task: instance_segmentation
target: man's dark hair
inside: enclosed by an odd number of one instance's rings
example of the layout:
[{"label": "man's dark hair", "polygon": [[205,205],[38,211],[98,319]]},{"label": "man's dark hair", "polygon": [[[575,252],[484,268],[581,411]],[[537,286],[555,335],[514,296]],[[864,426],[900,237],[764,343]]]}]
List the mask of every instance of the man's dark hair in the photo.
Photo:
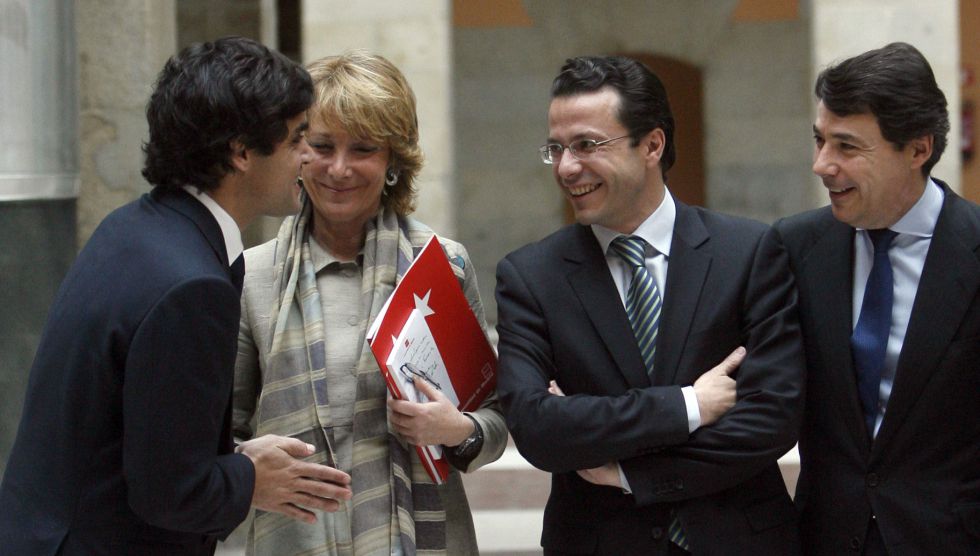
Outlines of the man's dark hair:
[{"label": "man's dark hair", "polygon": [[817,78],[814,91],[816,96],[828,110],[839,116],[858,114],[871,114],[876,118],[883,137],[901,150],[912,139],[928,135],[933,135],[933,154],[921,169],[926,177],[944,152],[950,127],[946,99],[938,86],[929,63],[916,48],[906,43],[896,42],[851,58],[825,69]]},{"label": "man's dark hair", "polygon": [[225,37],[212,42],[193,44],[168,60],[158,77],[146,110],[149,127],[149,140],[143,147],[146,158],[142,173],[148,182],[161,189],[175,189],[187,184],[206,190],[216,188],[221,178],[231,171],[232,141],[236,140],[246,147],[268,156],[288,134],[287,121],[306,110],[314,100],[311,78],[304,69],[283,55],[252,40],[240,37]]},{"label": "man's dark hair", "polygon": [[620,56],[588,56],[568,59],[552,83],[551,98],[593,92],[608,87],[616,91],[620,97],[619,120],[628,130],[633,146],[637,145],[644,135],[657,128],[663,129],[665,137],[665,144],[661,162],[661,171],[666,179],[667,170],[673,165],[676,158],[673,138],[675,125],[665,89],[660,79],[644,65],[637,60]]}]

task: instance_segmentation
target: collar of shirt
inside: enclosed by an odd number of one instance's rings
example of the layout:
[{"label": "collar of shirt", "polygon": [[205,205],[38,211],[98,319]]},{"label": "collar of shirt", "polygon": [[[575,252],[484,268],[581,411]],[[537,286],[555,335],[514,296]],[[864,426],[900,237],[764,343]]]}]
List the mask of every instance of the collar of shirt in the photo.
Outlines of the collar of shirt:
[{"label": "collar of shirt", "polygon": [[931,237],[933,233],[941,211],[944,200],[944,194],[939,185],[929,178],[926,183],[923,193],[913,207],[894,224],[890,229],[901,234],[908,234],[923,237]]},{"label": "collar of shirt", "polygon": [[[641,237],[651,246],[665,257],[669,257],[670,248],[676,214],[675,202],[665,186],[665,194],[660,206],[643,221],[631,234]],[[610,245],[615,238],[623,234],[597,224],[591,226],[593,232],[599,243],[603,253],[607,253]]]},{"label": "collar of shirt", "polygon": [[224,239],[229,265],[233,263],[243,251],[243,244],[241,236],[241,231],[233,218],[211,197],[194,186],[184,184],[183,189],[205,206],[214,217],[219,225]]},{"label": "collar of shirt", "polygon": [[354,261],[342,261],[336,257],[323,247],[311,236],[309,242],[310,246],[311,258],[314,270],[314,274],[318,274],[327,267],[335,263],[342,267],[346,265],[355,265],[359,267],[363,258],[363,250],[359,253]]},{"label": "collar of shirt", "polygon": [[[912,236],[930,238],[933,233],[941,211],[944,200],[944,194],[940,186],[928,177],[923,193],[918,200],[890,229],[900,234],[906,234]],[[866,230],[858,228],[862,233],[857,235],[867,237]],[[895,245],[901,245],[901,236],[895,239]]]}]

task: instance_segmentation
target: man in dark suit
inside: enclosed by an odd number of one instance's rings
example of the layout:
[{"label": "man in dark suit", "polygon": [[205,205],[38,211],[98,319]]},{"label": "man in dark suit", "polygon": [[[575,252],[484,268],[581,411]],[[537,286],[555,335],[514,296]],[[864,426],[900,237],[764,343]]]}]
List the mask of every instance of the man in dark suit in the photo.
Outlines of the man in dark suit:
[{"label": "man in dark suit", "polygon": [[500,353],[498,390],[517,449],[535,466],[552,473],[552,486],[544,517],[542,543],[546,554],[793,554],[799,551],[795,514],[776,461],[795,444],[802,409],[803,359],[793,284],[784,251],[764,225],[684,205],[671,197],[663,177],[674,161],[674,124],[664,88],[658,78],[640,63],[623,57],[584,57],[569,60],[553,83],[548,142],[540,152],[574,211],[578,222],[509,255],[497,265]]},{"label": "man in dark suit", "polygon": [[6,555],[140,555],[213,554],[216,542],[245,518],[250,505],[312,522],[314,509],[331,511],[350,494],[347,475],[330,468],[301,461],[313,448],[293,439],[264,436],[234,448],[230,427],[233,368],[236,354],[242,272],[240,229],[260,214],[286,214],[298,209],[296,179],[309,151],[303,137],[313,87],[305,71],[283,56],[247,39],[230,38],[193,46],[167,61],[146,110],[150,131],[144,175],[154,186],[152,192],[110,214],[94,233],[66,277],[53,304],[31,372],[23,416],[0,490],[0,552]]},{"label": "man in dark suit", "polygon": [[796,495],[804,547],[809,554],[980,554],[980,211],[980,207],[957,196],[946,184],[929,176],[945,147],[949,125],[946,101],[925,58],[912,45],[894,43],[844,61],[823,71],[816,81],[817,110],[813,169],[829,192],[830,206],[788,218],[774,226],[786,244],[800,294],[800,311],[808,369],[806,413],[800,439],[801,471]]}]

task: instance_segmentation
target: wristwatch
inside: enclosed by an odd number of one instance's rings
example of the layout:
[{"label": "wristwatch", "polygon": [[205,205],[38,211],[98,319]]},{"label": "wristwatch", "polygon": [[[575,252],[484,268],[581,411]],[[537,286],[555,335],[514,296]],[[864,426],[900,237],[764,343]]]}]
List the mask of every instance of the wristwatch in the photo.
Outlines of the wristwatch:
[{"label": "wristwatch", "polygon": [[462,443],[452,448],[453,455],[461,459],[469,461],[476,457],[482,448],[484,441],[484,437],[482,429],[477,420],[470,415],[463,413],[474,423],[474,431]]}]

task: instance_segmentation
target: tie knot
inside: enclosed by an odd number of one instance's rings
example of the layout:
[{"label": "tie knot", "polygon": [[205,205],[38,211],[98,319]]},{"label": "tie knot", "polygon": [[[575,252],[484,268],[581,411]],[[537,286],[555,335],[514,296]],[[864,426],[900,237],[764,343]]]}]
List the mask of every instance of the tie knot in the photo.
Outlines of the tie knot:
[{"label": "tie knot", "polygon": [[611,247],[626,263],[632,267],[644,267],[646,241],[637,236],[619,236],[612,241]]},{"label": "tie knot", "polygon": [[897,236],[897,232],[896,232],[886,228],[884,229],[874,229],[866,230],[874,246],[875,252],[887,251],[890,247],[892,240]]}]

